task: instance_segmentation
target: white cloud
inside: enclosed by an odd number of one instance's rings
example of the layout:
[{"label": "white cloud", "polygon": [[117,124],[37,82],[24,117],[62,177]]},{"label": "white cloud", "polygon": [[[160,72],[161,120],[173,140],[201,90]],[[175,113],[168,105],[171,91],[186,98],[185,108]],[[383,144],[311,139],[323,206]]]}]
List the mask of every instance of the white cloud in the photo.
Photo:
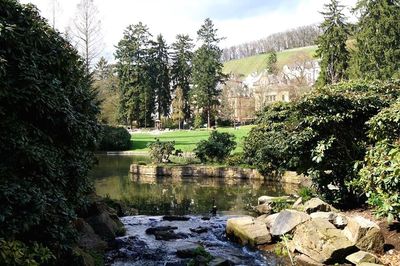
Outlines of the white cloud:
[{"label": "white cloud", "polygon": [[[173,42],[177,33],[188,33],[195,39],[197,30],[205,18],[217,12],[224,12],[224,10],[213,10],[209,12],[216,4],[225,5],[239,0],[125,0],[94,0],[98,7],[102,24],[105,46],[105,53],[110,60],[115,46],[122,37],[123,31],[128,25],[137,23],[141,21],[149,26],[151,33],[155,35],[162,33],[169,43]],[[221,35],[227,38],[220,45],[223,47],[259,39],[267,36],[272,33],[278,32],[304,25],[321,22],[322,18],[320,12],[327,0],[293,0],[293,7],[276,4],[276,6],[263,14],[248,15],[244,17],[239,16],[224,19],[221,15],[218,19],[212,18]],[[58,0],[60,6],[56,21],[56,26],[60,31],[64,30],[74,16],[75,10],[79,0]],[[50,19],[51,17],[50,4],[51,0],[21,0],[22,3],[33,2],[41,11],[43,16]],[[354,7],[356,0],[343,0],[342,4]]]}]

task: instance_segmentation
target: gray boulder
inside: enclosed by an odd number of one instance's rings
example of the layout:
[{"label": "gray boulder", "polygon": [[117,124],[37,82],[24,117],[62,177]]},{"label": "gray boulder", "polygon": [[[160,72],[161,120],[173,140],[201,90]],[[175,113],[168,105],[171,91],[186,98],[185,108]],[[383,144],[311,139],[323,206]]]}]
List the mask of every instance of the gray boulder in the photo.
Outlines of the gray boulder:
[{"label": "gray boulder", "polygon": [[326,219],[313,219],[297,226],[293,238],[292,243],[297,251],[308,256],[313,260],[319,263],[328,264],[341,263],[345,261],[346,256],[357,250],[352,242],[350,242],[344,234]]},{"label": "gray boulder", "polygon": [[328,212],[321,212],[317,211],[319,212],[314,212],[310,214],[311,218],[314,219],[325,219],[332,223],[336,228],[341,229],[345,228],[348,222],[346,216],[340,213]]},{"label": "gray boulder", "polygon": [[273,218],[271,216],[271,220],[275,219],[274,220],[272,224],[271,230],[271,234],[275,236],[279,236],[290,232],[297,226],[300,224],[305,222],[311,219],[311,218],[308,214],[294,210],[285,210],[280,212],[277,216]]},{"label": "gray boulder", "polygon": [[227,220],[226,230],[227,236],[235,240],[239,243],[243,245],[257,246],[258,245],[266,244],[271,242],[271,235],[268,230],[266,224],[249,216],[233,218]]},{"label": "gray boulder", "polygon": [[355,216],[357,217],[352,217],[348,219],[348,223],[343,232],[353,244],[354,244],[361,250],[366,251],[370,251],[376,253],[382,253],[384,244],[384,237],[378,225],[370,220],[367,219],[360,216]]},{"label": "gray boulder", "polygon": [[335,208],[318,198],[313,198],[304,203],[304,211],[310,214],[314,212],[320,211],[321,212],[338,212]]}]

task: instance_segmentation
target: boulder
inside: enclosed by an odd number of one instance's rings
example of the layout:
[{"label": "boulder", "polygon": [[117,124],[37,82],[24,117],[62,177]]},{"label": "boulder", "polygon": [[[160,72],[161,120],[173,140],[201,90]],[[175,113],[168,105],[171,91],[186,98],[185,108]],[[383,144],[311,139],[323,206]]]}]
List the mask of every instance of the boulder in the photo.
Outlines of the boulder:
[{"label": "boulder", "polygon": [[308,256],[313,260],[319,263],[328,264],[341,263],[345,261],[346,256],[357,250],[352,242],[350,242],[344,234],[326,219],[313,219],[297,226],[294,233],[292,243],[297,251]]},{"label": "boulder", "polygon": [[303,201],[302,197],[300,197],[293,203],[292,208],[293,209],[297,209],[301,207],[303,202]]},{"label": "boulder", "polygon": [[258,220],[266,224],[267,228],[270,229],[271,229],[276,219],[276,217],[280,214],[278,213],[274,213],[276,214],[266,215],[267,214],[260,216],[255,219]]},{"label": "boulder", "polygon": [[213,266],[227,266],[236,265],[235,263],[230,260],[224,258],[218,257],[217,257],[213,259],[206,265]]},{"label": "boulder", "polygon": [[275,236],[279,236],[290,232],[297,226],[300,224],[305,222],[311,219],[309,215],[305,213],[293,210],[285,210],[280,212],[277,216],[273,218],[271,216],[271,220],[274,219],[274,221],[271,228],[271,234]]},{"label": "boulder", "polygon": [[169,215],[165,215],[164,217],[163,215],[163,220],[168,221],[186,221],[190,220],[190,217],[185,216]]},{"label": "boulder", "polygon": [[201,233],[205,233],[209,230],[208,229],[207,227],[198,226],[200,227],[193,228],[189,228],[190,231],[194,233],[201,234]]},{"label": "boulder", "polygon": [[95,250],[99,252],[103,252],[108,247],[107,243],[100,238],[94,231],[92,227],[82,219],[77,219],[74,224],[78,232],[78,246],[88,250]]},{"label": "boulder", "polygon": [[193,243],[189,243],[191,244],[186,244],[186,245],[179,248],[177,248],[176,255],[180,258],[192,258],[202,254],[204,251],[205,253],[204,247],[199,244]]},{"label": "boulder", "polygon": [[314,212],[310,214],[310,217],[313,219],[325,219],[329,221],[329,222],[333,222],[337,215],[335,213],[331,212],[323,212],[317,211],[319,212]]},{"label": "boulder", "polygon": [[146,229],[145,232],[147,234],[153,234],[153,236],[156,232],[165,231],[169,231],[173,230],[171,231],[178,229],[178,227],[168,226],[159,226],[157,227],[151,227]]},{"label": "boulder", "polygon": [[268,203],[263,203],[265,204],[261,204],[255,207],[254,209],[257,213],[261,215],[264,214],[270,214],[272,212],[272,208],[270,204]]},{"label": "boulder", "polygon": [[271,242],[271,235],[268,230],[266,224],[255,219],[249,216],[233,218],[227,220],[226,230],[227,236],[236,240],[241,244],[246,245],[254,246],[259,245],[266,244]]},{"label": "boulder", "polygon": [[362,251],[358,251],[358,252],[351,254],[346,257],[346,261],[347,260],[352,263],[358,265],[361,263],[380,263],[379,259],[374,255],[370,253]]},{"label": "boulder", "polygon": [[344,214],[338,213],[333,221],[331,221],[335,226],[335,227],[339,229],[343,229],[347,226],[348,222],[348,220],[346,216]]},{"label": "boulder", "polygon": [[360,250],[365,251],[370,251],[376,253],[382,253],[384,244],[384,238],[379,226],[375,223],[365,218],[360,216],[355,216],[357,217],[352,217],[348,219],[348,223],[343,232],[353,244],[355,244]]},{"label": "boulder", "polygon": [[308,213],[309,214],[319,211],[324,212],[337,212],[337,210],[333,207],[325,202],[318,198],[313,198],[304,203],[304,211]]},{"label": "boulder", "polygon": [[[123,225],[118,223],[106,212],[103,212],[98,215],[92,216],[86,219],[88,223],[93,229],[95,233],[99,235],[102,239],[108,241],[112,240],[117,236],[119,231],[123,229]],[[118,217],[115,218],[118,219]]]},{"label": "boulder", "polygon": [[300,254],[295,257],[296,265],[301,266],[323,266],[324,264],[318,262],[303,254]]}]

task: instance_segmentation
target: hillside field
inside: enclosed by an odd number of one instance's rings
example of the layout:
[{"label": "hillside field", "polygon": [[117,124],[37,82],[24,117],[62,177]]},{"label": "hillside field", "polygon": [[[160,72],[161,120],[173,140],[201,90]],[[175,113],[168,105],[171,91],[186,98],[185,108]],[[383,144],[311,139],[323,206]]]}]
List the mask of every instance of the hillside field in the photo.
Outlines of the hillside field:
[{"label": "hillside field", "polygon": [[[267,60],[268,54],[260,54],[253,56],[244,58],[225,62],[224,65],[223,72],[226,74],[232,73],[240,75],[244,75],[245,77],[254,72],[259,72],[265,69]],[[284,65],[292,63],[296,55],[300,53],[306,53],[312,57],[313,57],[318,46],[309,46],[307,47],[297,48],[283,51],[277,53],[278,65],[279,68],[282,68]]]}]

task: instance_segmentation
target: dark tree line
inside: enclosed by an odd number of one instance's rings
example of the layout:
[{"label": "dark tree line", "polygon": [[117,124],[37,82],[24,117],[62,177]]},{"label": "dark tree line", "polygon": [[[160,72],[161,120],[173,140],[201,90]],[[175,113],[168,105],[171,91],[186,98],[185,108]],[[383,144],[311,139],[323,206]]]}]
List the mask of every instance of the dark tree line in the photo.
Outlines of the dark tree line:
[{"label": "dark tree line", "polygon": [[316,40],[320,35],[321,31],[318,25],[314,24],[312,25],[302,26],[294,29],[278,33],[273,34],[265,38],[256,41],[245,43],[227,48],[223,49],[222,56],[222,60],[225,61],[242,58],[259,54],[266,53],[272,50],[276,51],[280,51],[294,48],[307,46],[314,45]]}]

